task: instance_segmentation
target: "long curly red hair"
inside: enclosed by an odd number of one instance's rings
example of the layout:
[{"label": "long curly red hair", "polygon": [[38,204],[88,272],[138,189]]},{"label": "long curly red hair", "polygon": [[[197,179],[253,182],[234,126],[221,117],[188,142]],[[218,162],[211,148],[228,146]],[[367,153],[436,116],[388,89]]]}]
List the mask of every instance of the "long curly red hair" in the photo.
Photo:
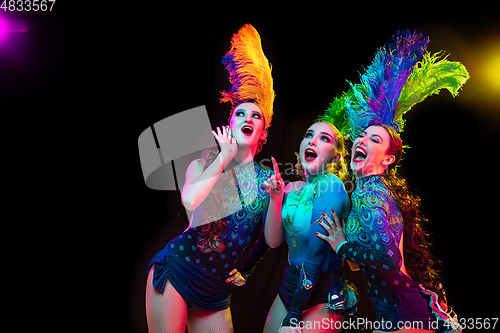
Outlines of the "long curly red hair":
[{"label": "long curly red hair", "polygon": [[390,137],[390,142],[389,147],[386,153],[395,156],[395,162],[388,167],[382,178],[384,184],[391,192],[401,212],[404,221],[403,240],[404,260],[406,269],[412,279],[419,282],[427,289],[435,292],[442,301],[446,302],[441,276],[442,264],[431,252],[430,234],[425,231],[423,226],[427,224],[428,220],[422,213],[420,209],[421,203],[420,197],[411,191],[406,180],[396,172],[396,168],[401,160],[403,152],[403,148],[402,141],[398,133],[394,129],[383,124],[374,124],[374,126],[380,126],[387,130]]},{"label": "long curly red hair", "polygon": [[[212,252],[219,254],[223,252],[225,248],[225,246],[220,238],[227,229],[227,223],[220,219],[219,220],[209,223],[203,225],[200,234],[201,237],[197,244],[197,246],[201,252],[206,253]],[[228,173],[221,173],[211,192],[204,201],[205,206],[204,209],[217,211],[222,208],[222,199],[221,185],[229,178]],[[212,163],[219,153],[218,147],[213,147],[205,150],[202,154],[201,160],[204,170]]]}]

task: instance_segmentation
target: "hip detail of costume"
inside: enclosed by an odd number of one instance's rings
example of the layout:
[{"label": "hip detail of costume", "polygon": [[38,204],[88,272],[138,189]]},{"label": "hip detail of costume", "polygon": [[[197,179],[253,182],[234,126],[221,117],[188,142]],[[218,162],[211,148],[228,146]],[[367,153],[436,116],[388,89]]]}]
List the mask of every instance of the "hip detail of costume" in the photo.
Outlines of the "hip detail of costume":
[{"label": "hip detail of costume", "polygon": [[422,322],[424,329],[436,329],[431,325],[434,320],[448,317],[439,311],[431,297],[426,297],[423,293],[433,293],[420,288],[418,284],[401,271],[402,257],[399,249],[404,223],[399,209],[390,191],[382,182],[382,175],[372,175],[357,180],[357,186],[351,195],[352,207],[344,232],[347,242],[341,245],[338,251],[339,255],[360,265],[362,274],[367,286],[369,296],[376,310],[376,321],[387,323],[385,331],[396,330],[398,322]]},{"label": "hip detail of costume", "polygon": [[[225,202],[229,203],[224,209],[231,211],[231,206],[241,204],[242,209],[220,220],[226,223],[226,230],[220,237],[223,249],[220,253],[216,251],[204,252],[197,246],[200,239],[203,226],[192,227],[168,243],[166,247],[157,253],[148,266],[148,272],[155,265],[153,284],[158,292],[163,293],[167,278],[179,293],[187,300],[189,306],[195,305],[200,308],[210,310],[221,310],[230,306],[230,292],[232,284],[225,282],[231,270],[236,267],[246,279],[256,265],[269,249],[264,238],[264,229],[260,229],[260,234],[244,262],[236,266],[249,243],[260,220],[264,222],[269,202],[269,195],[262,184],[271,175],[271,171],[257,163],[249,162],[235,165],[233,170],[237,180],[236,186],[237,190],[236,198],[227,197],[234,195],[229,187],[222,186],[222,193],[225,197]],[[193,212],[192,224],[196,225],[196,221],[206,219],[213,207],[207,197]]]},{"label": "hip detail of costume", "polygon": [[284,237],[288,244],[289,250],[288,263],[284,280],[279,292],[280,298],[289,311],[283,322],[283,326],[290,326],[290,319],[295,318],[300,322],[303,310],[322,303],[328,303],[329,297],[341,304],[344,299],[341,290],[345,282],[341,274],[342,260],[331,248],[328,244],[315,235],[316,232],[326,232],[317,222],[322,213],[329,213],[333,209],[340,216],[347,217],[349,210],[349,199],[344,186],[340,179],[333,174],[325,173],[312,177],[308,177],[305,185],[296,191],[287,194],[282,210],[282,218],[284,230]]}]

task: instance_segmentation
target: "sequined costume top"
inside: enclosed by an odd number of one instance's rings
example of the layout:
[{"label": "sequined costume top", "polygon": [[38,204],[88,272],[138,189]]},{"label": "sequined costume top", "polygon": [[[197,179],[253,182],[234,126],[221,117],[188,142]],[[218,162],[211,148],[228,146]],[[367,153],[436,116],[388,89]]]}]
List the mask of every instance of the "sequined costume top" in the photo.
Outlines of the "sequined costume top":
[{"label": "sequined costume top", "polygon": [[438,307],[435,293],[425,289],[401,271],[402,257],[399,247],[403,232],[404,222],[398,206],[391,192],[382,182],[382,175],[371,175],[357,180],[357,186],[351,195],[352,208],[346,224],[344,232],[347,242],[339,245],[338,255],[359,264],[366,284],[369,296],[377,312],[377,320],[383,320],[392,325],[392,329],[386,326],[387,331],[394,330],[397,322],[408,321],[417,319],[427,325],[434,318],[441,320],[439,332],[446,331],[444,326],[452,327],[456,322],[456,315],[451,311],[441,311]]},{"label": "sequined costume top", "polygon": [[[228,277],[231,270],[236,267],[246,277],[252,272],[255,266],[269,249],[264,238],[264,228],[258,230],[260,234],[254,244],[249,244],[253,247],[244,262],[238,262],[241,256],[250,242],[259,221],[265,221],[269,200],[269,196],[262,183],[269,178],[272,172],[254,161],[239,164],[232,162],[224,172],[230,172],[233,177],[221,186],[222,205],[214,205],[212,200],[205,199],[193,212],[192,225],[199,225],[189,228],[179,236],[170,241],[164,249],[158,252],[149,265],[148,270],[154,265],[156,266],[153,284],[156,290],[163,292],[167,277],[174,282],[175,276],[167,276],[174,270],[183,271],[179,268],[179,262],[190,271],[196,272],[196,268],[210,274],[203,278],[198,274],[200,281],[190,281],[189,283],[203,289],[203,279],[210,278],[220,288],[224,289],[226,285],[229,291],[232,285],[224,282]],[[197,246],[200,239],[204,221],[212,221],[215,213],[224,217],[220,219],[226,223],[226,230],[220,237],[223,248],[222,252],[212,251],[205,253]],[[179,282],[178,290],[189,287]],[[182,272],[175,271],[176,275],[184,276]],[[203,307],[194,301],[195,306]],[[204,300],[203,304],[211,303]]]},{"label": "sequined costume top", "polygon": [[287,194],[282,210],[282,216],[284,231],[284,237],[288,244],[289,250],[288,262],[300,270],[300,277],[288,312],[282,326],[290,326],[290,319],[295,318],[300,322],[304,307],[316,284],[321,272],[334,272],[339,274],[342,267],[342,260],[331,248],[328,243],[316,236],[316,232],[327,234],[325,230],[317,221],[323,212],[331,217],[332,208],[341,217],[347,217],[349,210],[349,199],[342,181],[333,174],[326,173],[312,177],[308,177],[305,185],[296,191]]},{"label": "sequined costume top", "polygon": [[395,304],[396,298],[392,291],[394,286],[403,286],[408,283],[410,279],[399,270],[402,264],[402,258],[399,246],[403,229],[403,219],[395,201],[390,192],[381,181],[381,175],[372,175],[357,180],[357,186],[351,195],[352,209],[346,224],[345,234],[347,242],[340,247],[338,254],[350,260],[359,264],[367,285],[369,297],[373,300],[379,300],[386,303]]}]

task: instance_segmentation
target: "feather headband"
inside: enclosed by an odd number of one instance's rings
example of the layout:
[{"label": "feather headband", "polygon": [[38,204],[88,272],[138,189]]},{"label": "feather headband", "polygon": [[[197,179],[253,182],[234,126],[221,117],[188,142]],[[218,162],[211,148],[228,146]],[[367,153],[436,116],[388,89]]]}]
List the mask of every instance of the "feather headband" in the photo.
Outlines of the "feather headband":
[{"label": "feather headband", "polygon": [[318,117],[317,122],[325,122],[329,123],[337,129],[345,138],[349,133],[349,122],[346,116],[346,104],[348,100],[354,97],[354,90],[351,88],[347,93],[343,93],[335,98],[329,105],[322,116]]},{"label": "feather headband", "polygon": [[403,130],[404,124],[403,115],[414,105],[424,100],[427,96],[439,93],[440,89],[447,88],[454,98],[460,89],[470,76],[462,63],[441,59],[444,52],[439,52],[433,55],[426,51],[429,38],[416,31],[412,34],[409,30],[398,32],[392,42],[388,43],[377,52],[372,63],[360,78],[361,84],[350,84],[354,92],[354,97],[346,99],[346,116],[349,122],[351,139],[357,137],[364,129],[373,124],[384,124],[393,128],[399,133]]},{"label": "feather headband", "polygon": [[262,110],[265,121],[265,128],[270,127],[273,113],[273,104],[275,96],[273,88],[273,80],[271,74],[271,66],[264,54],[262,49],[260,36],[255,28],[249,24],[245,24],[238,32],[234,34],[231,40],[231,48],[222,59],[222,63],[225,67],[229,74],[229,79],[231,86],[228,91],[221,91],[222,96],[219,102],[231,102],[232,106],[231,112],[239,104],[245,102],[253,102]]}]

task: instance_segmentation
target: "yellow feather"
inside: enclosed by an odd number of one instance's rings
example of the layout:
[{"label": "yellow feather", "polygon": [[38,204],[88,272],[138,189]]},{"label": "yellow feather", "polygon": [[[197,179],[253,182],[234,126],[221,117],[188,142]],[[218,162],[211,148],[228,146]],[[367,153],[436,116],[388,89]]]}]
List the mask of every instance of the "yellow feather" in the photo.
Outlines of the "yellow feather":
[{"label": "yellow feather", "polygon": [[273,113],[273,104],[275,96],[273,88],[273,80],[271,74],[271,66],[262,49],[261,40],[260,36],[255,28],[249,24],[245,24],[233,37],[231,41],[231,49],[226,54],[223,61],[229,73],[229,80],[233,87],[228,91],[221,91],[222,97],[220,102],[231,102],[233,109],[237,105],[246,100],[254,100],[262,111],[264,116],[266,129],[270,126]]}]

